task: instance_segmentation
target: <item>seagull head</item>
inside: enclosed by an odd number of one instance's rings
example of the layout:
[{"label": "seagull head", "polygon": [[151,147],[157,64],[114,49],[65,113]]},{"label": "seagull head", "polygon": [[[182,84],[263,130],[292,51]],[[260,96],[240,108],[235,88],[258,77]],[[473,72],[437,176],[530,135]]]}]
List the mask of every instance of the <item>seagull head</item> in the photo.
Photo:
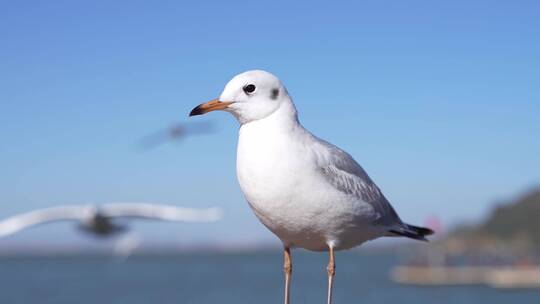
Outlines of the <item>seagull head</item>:
[{"label": "seagull head", "polygon": [[279,79],[271,73],[260,70],[252,70],[240,74],[236,76],[228,82],[219,98],[201,104],[196,107],[190,112],[190,116],[201,115],[212,111],[219,110],[227,111],[234,115],[241,124],[266,118],[280,109],[285,108],[288,113],[296,117],[296,112],[287,91]]}]

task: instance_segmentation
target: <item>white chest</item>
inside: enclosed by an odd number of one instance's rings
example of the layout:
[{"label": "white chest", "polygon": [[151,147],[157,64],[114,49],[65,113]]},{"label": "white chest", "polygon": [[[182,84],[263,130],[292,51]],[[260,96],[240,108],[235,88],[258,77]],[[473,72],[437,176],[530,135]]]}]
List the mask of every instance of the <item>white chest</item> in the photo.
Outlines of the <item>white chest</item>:
[{"label": "white chest", "polygon": [[240,132],[237,155],[237,174],[240,185],[249,202],[253,205],[265,204],[274,207],[286,204],[294,197],[295,189],[303,182],[300,173],[307,168],[308,161],[297,156],[305,154],[300,143],[296,142],[287,136],[278,131],[268,130],[261,126],[243,126]]}]

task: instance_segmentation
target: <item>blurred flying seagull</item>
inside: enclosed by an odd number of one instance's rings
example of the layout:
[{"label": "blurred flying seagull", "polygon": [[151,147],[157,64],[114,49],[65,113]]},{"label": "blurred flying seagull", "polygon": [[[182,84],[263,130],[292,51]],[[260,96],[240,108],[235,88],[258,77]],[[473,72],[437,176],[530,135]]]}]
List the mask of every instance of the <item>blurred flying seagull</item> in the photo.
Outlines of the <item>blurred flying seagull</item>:
[{"label": "blurred flying seagull", "polygon": [[363,169],[348,153],[329,143],[316,137],[300,124],[295,106],[285,87],[277,77],[265,71],[255,70],[236,75],[227,85],[219,98],[197,106],[191,111],[190,116],[199,115],[216,110],[226,111],[234,115],[240,124],[237,154],[237,174],[241,189],[254,212],[261,222],[282,240],[284,248],[285,303],[289,303],[289,291],[292,266],[290,248],[301,247],[309,250],[329,252],[327,303],[331,304],[333,280],[335,272],[334,251],[352,248],[370,240],[385,236],[399,236],[426,241],[426,236],[434,233],[430,229],[411,225],[403,222],[389,202]]},{"label": "blurred flying seagull", "polygon": [[190,123],[177,123],[170,126],[166,128],[153,133],[146,136],[142,138],[140,142],[140,146],[144,149],[151,149],[168,142],[176,141],[180,141],[188,136],[195,135],[201,135],[208,134],[214,131],[213,125],[208,122],[200,122],[196,123],[192,122]]},{"label": "blurred flying seagull", "polygon": [[92,205],[80,206],[60,206],[37,210],[13,216],[0,221],[0,237],[4,237],[15,233],[26,228],[37,225],[60,221],[76,221],[82,231],[98,236],[109,236],[127,230],[127,226],[115,223],[115,219],[119,218],[156,220],[180,222],[211,222],[219,220],[222,216],[222,211],[218,208],[196,209],[165,205],[137,203],[114,203],[97,206]]}]

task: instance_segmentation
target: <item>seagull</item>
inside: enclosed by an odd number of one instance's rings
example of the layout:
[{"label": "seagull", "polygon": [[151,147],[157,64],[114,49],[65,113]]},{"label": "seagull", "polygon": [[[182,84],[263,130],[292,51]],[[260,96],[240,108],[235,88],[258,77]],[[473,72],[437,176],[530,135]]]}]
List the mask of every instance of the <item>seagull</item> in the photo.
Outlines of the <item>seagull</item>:
[{"label": "seagull", "polygon": [[327,303],[331,304],[335,266],[334,251],[349,249],[370,240],[385,236],[410,238],[427,242],[426,236],[434,232],[429,229],[404,223],[384,195],[359,164],[345,151],[317,137],[303,127],[299,121],[296,108],[284,85],[277,77],[266,71],[252,70],[238,75],[228,82],[219,98],[199,105],[190,112],[190,116],[199,115],[218,110],[230,112],[240,124],[237,152],[237,176],[242,191],[251,208],[260,221],[282,241],[284,250],[285,291],[284,302],[289,304],[289,293],[292,270],[291,248],[298,247],[313,251],[329,251]]},{"label": "seagull", "polygon": [[174,141],[178,142],[182,140],[188,136],[195,135],[202,135],[211,133],[213,130],[213,125],[207,122],[203,122],[199,123],[177,123],[170,126],[166,128],[153,133],[146,136],[141,139],[140,144],[141,147],[146,150],[154,148],[165,143]]},{"label": "seagull", "polygon": [[36,210],[26,213],[16,215],[0,221],[0,237],[4,237],[15,233],[26,228],[42,224],[60,221],[74,221],[78,222],[78,228],[85,232],[95,236],[106,237],[126,231],[128,227],[116,223],[114,219],[121,218],[130,218],[169,221],[184,222],[212,222],[220,219],[222,215],[220,208],[195,209],[166,205],[149,204],[139,203],[112,203],[98,206],[90,205],[77,206],[75,205],[51,207],[49,208]]}]

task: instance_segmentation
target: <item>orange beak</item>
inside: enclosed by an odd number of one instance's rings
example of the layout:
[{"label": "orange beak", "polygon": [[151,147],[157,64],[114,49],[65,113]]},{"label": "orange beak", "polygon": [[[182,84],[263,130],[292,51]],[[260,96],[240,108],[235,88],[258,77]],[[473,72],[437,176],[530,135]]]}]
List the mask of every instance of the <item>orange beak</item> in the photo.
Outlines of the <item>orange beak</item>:
[{"label": "orange beak", "polygon": [[218,110],[222,110],[226,109],[229,105],[233,103],[234,102],[224,102],[217,100],[219,99],[215,99],[208,102],[204,103],[203,103],[197,106],[190,112],[189,116],[193,116],[205,114],[212,111]]}]

